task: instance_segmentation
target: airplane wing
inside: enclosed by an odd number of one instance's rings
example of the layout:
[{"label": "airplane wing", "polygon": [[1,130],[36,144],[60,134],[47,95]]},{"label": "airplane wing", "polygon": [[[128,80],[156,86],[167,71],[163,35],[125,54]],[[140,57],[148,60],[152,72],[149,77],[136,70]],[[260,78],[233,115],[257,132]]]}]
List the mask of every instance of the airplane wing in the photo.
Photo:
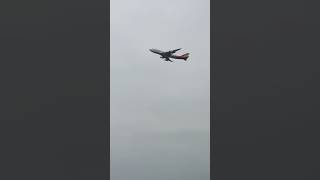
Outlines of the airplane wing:
[{"label": "airplane wing", "polygon": [[171,59],[167,57],[166,60],[167,61],[173,62],[174,61],[170,60]]},{"label": "airplane wing", "polygon": [[174,53],[182,49],[180,48],[178,49],[177,49],[169,51],[170,53]]}]

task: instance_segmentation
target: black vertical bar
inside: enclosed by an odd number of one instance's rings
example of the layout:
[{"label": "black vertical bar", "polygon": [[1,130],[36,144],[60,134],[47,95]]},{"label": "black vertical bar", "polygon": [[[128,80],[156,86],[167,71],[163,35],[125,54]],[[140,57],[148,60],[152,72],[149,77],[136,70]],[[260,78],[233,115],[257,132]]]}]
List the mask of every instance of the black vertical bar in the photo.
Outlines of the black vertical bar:
[{"label": "black vertical bar", "polygon": [[52,179],[103,180],[108,179],[109,175],[109,83],[109,1],[99,0],[51,0],[47,1],[33,0],[29,1],[17,0],[1,1],[0,30],[0,65],[1,99],[0,118],[1,168],[0,179],[19,179],[48,180]]},{"label": "black vertical bar", "polygon": [[320,27],[319,19],[320,15],[317,4],[312,2],[294,0],[290,1],[282,0],[259,1],[247,0],[240,1],[234,0],[215,0],[213,10],[213,33],[214,83],[214,150],[213,159],[214,169],[213,176],[215,180],[245,179],[250,180],[319,179],[320,159],[319,150],[320,89],[319,46],[320,37],[319,33]]}]

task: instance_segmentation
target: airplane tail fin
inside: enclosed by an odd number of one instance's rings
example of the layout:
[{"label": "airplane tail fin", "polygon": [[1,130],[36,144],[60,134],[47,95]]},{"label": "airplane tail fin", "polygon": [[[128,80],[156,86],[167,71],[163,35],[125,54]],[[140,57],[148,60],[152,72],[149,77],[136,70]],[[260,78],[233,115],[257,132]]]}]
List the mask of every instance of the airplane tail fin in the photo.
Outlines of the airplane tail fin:
[{"label": "airplane tail fin", "polygon": [[184,54],[181,56],[183,60],[184,58],[185,62],[189,57],[189,53],[185,53],[187,54]]}]

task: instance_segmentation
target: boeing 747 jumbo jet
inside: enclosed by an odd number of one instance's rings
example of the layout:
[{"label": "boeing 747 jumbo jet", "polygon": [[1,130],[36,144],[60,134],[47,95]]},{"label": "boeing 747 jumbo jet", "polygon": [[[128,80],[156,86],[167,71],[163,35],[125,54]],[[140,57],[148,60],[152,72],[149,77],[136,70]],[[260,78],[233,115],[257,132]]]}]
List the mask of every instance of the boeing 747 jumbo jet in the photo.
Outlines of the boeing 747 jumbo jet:
[{"label": "boeing 747 jumbo jet", "polygon": [[181,55],[175,55],[173,54],[181,49],[180,47],[179,49],[171,50],[166,52],[156,49],[150,49],[151,52],[161,55],[160,59],[161,58],[166,60],[164,61],[168,61],[173,62],[170,58],[177,59],[182,59],[186,61],[188,59],[189,55],[189,53],[188,53]]}]

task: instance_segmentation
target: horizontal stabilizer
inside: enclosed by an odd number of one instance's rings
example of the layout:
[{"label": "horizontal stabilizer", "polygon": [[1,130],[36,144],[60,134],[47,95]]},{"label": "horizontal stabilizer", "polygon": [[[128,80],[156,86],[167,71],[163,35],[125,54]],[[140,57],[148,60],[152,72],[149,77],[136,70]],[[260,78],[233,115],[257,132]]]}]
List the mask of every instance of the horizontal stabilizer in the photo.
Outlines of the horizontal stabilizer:
[{"label": "horizontal stabilizer", "polygon": [[184,58],[185,62],[188,58],[189,56],[189,53],[185,53],[187,54],[184,54],[181,56],[183,60]]}]

